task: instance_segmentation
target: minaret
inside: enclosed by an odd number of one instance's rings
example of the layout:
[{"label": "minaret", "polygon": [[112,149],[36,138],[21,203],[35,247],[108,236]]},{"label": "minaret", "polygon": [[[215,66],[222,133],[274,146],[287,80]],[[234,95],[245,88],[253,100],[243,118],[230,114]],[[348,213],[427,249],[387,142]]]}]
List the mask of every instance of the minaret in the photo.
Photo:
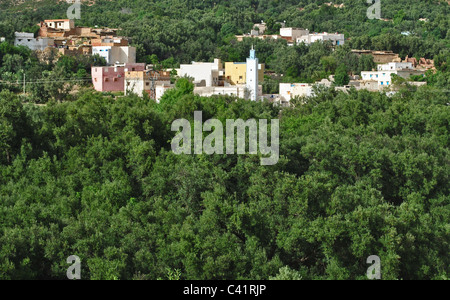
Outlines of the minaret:
[{"label": "minaret", "polygon": [[248,93],[248,98],[253,101],[257,101],[259,92],[259,85],[258,87],[259,80],[258,76],[259,62],[258,58],[256,56],[256,50],[255,52],[253,45],[252,48],[250,52],[250,56],[247,60],[246,67],[247,68],[246,73],[246,86]]}]

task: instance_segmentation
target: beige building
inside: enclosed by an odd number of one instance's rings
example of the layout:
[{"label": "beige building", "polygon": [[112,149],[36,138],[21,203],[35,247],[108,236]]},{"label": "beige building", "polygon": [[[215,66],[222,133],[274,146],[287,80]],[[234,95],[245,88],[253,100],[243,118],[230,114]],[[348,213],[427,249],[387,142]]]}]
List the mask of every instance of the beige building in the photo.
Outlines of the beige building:
[{"label": "beige building", "polygon": [[[195,87],[194,90],[194,94],[204,97],[210,97],[216,95],[220,95],[235,96],[239,98],[248,98],[248,94],[249,92],[245,84],[241,84],[237,85],[222,86],[210,87]],[[262,95],[262,86],[260,85],[258,86],[259,90],[259,95]]]},{"label": "beige building", "polygon": [[149,95],[149,97],[159,102],[160,98],[161,98],[165,91],[173,86],[170,81],[170,76],[167,72],[163,72],[159,73],[154,71],[147,70],[143,71],[135,71],[125,70],[124,93],[126,95],[131,94],[135,94],[141,97],[145,94]]},{"label": "beige building", "polygon": [[277,40],[283,38],[279,35],[265,35],[257,34],[256,32],[252,31],[252,33],[243,35],[237,35],[235,36],[237,41],[240,42],[241,42],[245,39],[243,38],[257,38],[263,40],[270,39]]},{"label": "beige building", "polygon": [[362,50],[352,50],[352,54],[353,53],[359,56],[364,55],[372,55],[374,59],[374,62],[379,64],[379,63],[383,64],[393,62],[401,62],[401,59],[398,54],[397,54],[392,51],[382,51]]},{"label": "beige building", "polygon": [[44,22],[43,22],[46,26],[48,28],[57,29],[61,29],[67,31],[72,29],[75,28],[74,20],[70,19],[53,19],[51,20],[44,20]]},{"label": "beige building", "polygon": [[303,83],[280,83],[279,87],[280,99],[282,103],[288,103],[290,102],[292,98],[299,97],[308,96],[308,97],[313,95],[313,84]]}]

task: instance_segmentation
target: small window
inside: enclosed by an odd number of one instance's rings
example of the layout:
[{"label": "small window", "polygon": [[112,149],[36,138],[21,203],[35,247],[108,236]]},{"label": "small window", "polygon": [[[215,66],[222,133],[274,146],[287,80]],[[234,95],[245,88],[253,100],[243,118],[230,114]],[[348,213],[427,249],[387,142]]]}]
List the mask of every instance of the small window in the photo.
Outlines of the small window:
[{"label": "small window", "polygon": [[384,83],[385,82],[381,81],[381,85],[384,85]]},{"label": "small window", "polygon": [[94,81],[97,82],[97,78],[94,78]]},{"label": "small window", "polygon": [[146,82],[146,86],[149,86],[149,82]]},{"label": "small window", "polygon": [[109,82],[109,79],[107,78],[106,77],[104,81],[106,82]]},{"label": "small window", "polygon": [[391,82],[387,81],[386,84],[389,85],[390,83]]},{"label": "small window", "polygon": [[118,80],[118,78],[114,78],[114,82],[117,82]]}]

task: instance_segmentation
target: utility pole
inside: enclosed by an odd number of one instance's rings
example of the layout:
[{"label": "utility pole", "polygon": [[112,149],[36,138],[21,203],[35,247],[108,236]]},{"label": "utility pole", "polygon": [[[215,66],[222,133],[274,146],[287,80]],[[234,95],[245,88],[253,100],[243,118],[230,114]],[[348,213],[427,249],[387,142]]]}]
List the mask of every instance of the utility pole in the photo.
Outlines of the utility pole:
[{"label": "utility pole", "polygon": [[156,84],[158,77],[158,75],[155,70],[153,73],[153,76],[151,78],[151,87],[150,98],[153,98],[151,99],[156,100]]}]

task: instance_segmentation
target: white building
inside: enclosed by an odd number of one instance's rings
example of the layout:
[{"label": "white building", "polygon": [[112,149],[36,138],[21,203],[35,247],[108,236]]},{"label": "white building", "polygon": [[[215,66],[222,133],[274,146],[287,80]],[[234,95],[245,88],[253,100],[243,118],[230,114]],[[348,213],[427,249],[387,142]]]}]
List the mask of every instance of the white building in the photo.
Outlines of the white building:
[{"label": "white building", "polygon": [[178,71],[178,75],[181,77],[193,77],[195,86],[201,86],[208,87],[217,86],[219,83],[219,78],[224,75],[224,71],[222,63],[220,59],[215,59],[213,63],[195,62],[191,64],[184,64],[180,65],[180,69]]},{"label": "white building", "polygon": [[308,29],[294,28],[282,28],[281,27],[280,32],[281,37],[285,38],[289,38],[295,41],[303,36],[305,36],[309,34],[309,30]]},{"label": "white building", "polygon": [[308,45],[317,41],[331,41],[335,46],[344,45],[345,43],[345,38],[344,34],[337,34],[339,33],[332,34],[324,32],[325,33],[316,33],[304,35],[296,39],[297,43],[297,44],[304,43]]},{"label": "white building", "polygon": [[243,98],[245,93],[245,85],[228,85],[230,86],[226,86],[204,87],[195,87],[194,90],[194,94],[204,97],[210,97],[216,95],[223,95],[234,96],[238,97]]},{"label": "white building", "polygon": [[161,83],[157,84],[155,90],[156,93],[155,100],[158,104],[159,103],[161,98],[165,93],[168,90],[172,88],[174,88],[174,84],[172,84],[169,82],[164,82],[166,83]]},{"label": "white building", "polygon": [[41,51],[48,47],[53,47],[54,45],[54,39],[52,38],[34,38],[34,33],[15,32],[15,40],[14,45],[17,46],[24,46],[34,51],[37,50],[41,50]]},{"label": "white building", "polygon": [[[375,82],[378,89],[382,89],[385,87],[389,87],[392,83],[392,74],[395,74],[405,79],[409,79],[413,75],[421,75],[426,72],[422,70],[418,70],[413,67],[412,63],[406,62],[393,62],[377,66],[377,71],[365,71],[361,72],[362,81],[364,86],[370,85],[369,83],[370,81]],[[375,86],[375,83],[372,85]]]},{"label": "white building", "polygon": [[259,61],[257,57],[256,56],[256,52],[252,45],[252,49],[250,51],[250,56],[247,60],[246,67],[247,68],[246,75],[246,86],[248,94],[248,98],[246,94],[245,98],[248,99],[247,98],[253,101],[257,101],[259,97]]},{"label": "white building", "polygon": [[401,70],[406,69],[413,70],[415,69],[412,63],[410,62],[390,62],[390,63],[378,65],[378,71],[382,71]]},{"label": "white building", "polygon": [[97,54],[105,59],[108,65],[120,64],[135,63],[136,61],[136,48],[129,46],[93,46],[92,49],[92,55]]},{"label": "white building", "polygon": [[[234,96],[240,98],[244,98],[247,96],[248,92],[246,86],[241,84],[239,85],[218,86],[212,87],[195,87],[194,90],[194,94],[204,97],[210,97],[216,95],[222,96],[220,95]],[[261,95],[262,93],[262,85],[258,85],[258,94]]]},{"label": "white building", "polygon": [[314,95],[313,90],[313,84],[305,83],[280,83],[279,88],[279,93],[281,102],[288,103],[294,98],[297,97],[301,97],[305,96],[309,97]]}]

